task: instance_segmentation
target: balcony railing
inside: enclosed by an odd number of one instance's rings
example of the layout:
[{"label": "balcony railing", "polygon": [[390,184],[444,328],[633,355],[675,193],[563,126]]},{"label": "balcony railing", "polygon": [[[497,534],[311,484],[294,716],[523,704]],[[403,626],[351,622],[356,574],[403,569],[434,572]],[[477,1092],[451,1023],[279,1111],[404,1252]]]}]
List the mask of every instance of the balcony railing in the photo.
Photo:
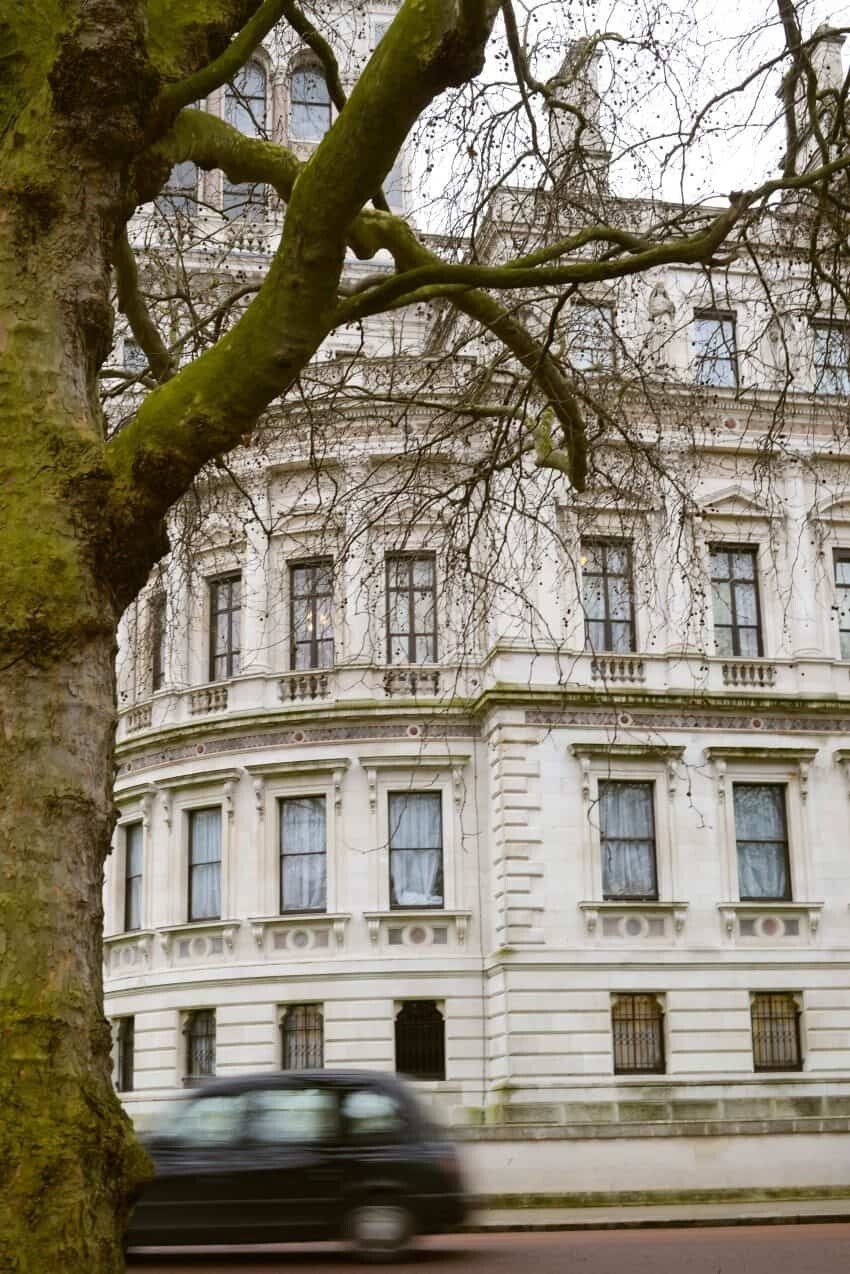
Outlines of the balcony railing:
[{"label": "balcony railing", "polygon": [[772,688],[776,685],[777,671],[775,664],[760,660],[750,661],[725,661],[722,666],[723,685],[728,687],[750,689]]},{"label": "balcony railing", "polygon": [[205,715],[210,713],[227,711],[228,705],[228,687],[221,685],[214,685],[189,692],[189,715],[194,716]]},{"label": "balcony railing", "polygon": [[440,692],[440,674],[436,668],[407,667],[391,667],[386,669],[383,678],[383,688],[387,697],[437,697]]},{"label": "balcony railing", "polygon": [[326,670],[317,670],[291,673],[281,677],[278,683],[280,700],[284,703],[302,702],[329,698],[331,693],[331,676]]},{"label": "balcony railing", "polygon": [[643,683],[645,679],[645,669],[644,660],[640,657],[625,655],[598,655],[591,658],[590,672],[592,681],[602,681],[608,683],[627,683],[636,684]]}]

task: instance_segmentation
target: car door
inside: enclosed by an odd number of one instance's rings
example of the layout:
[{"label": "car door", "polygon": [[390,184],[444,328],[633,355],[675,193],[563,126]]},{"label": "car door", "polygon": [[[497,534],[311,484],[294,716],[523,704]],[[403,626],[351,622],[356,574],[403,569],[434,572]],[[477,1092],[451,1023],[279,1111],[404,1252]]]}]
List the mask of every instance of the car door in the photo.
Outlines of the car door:
[{"label": "car door", "polygon": [[402,1199],[416,1210],[416,1194],[415,1170],[411,1172],[410,1123],[408,1112],[395,1094],[370,1085],[353,1085],[342,1097],[341,1110],[343,1133],[350,1157],[350,1173],[348,1188],[351,1199],[374,1195],[384,1197],[391,1195]]},{"label": "car door", "polygon": [[133,1244],[227,1243],[234,1240],[242,1226],[243,1197],[245,1188],[247,1095],[239,1092],[226,1094],[208,1093],[178,1104],[162,1132],[148,1145],[156,1167],[155,1179],[148,1184],[133,1215],[131,1229]]},{"label": "car door", "polygon": [[343,1171],[338,1098],[334,1087],[294,1079],[279,1082],[251,1093],[246,1136],[246,1151],[251,1164],[246,1175],[245,1218],[257,1241],[281,1241],[333,1237],[338,1223],[338,1205]]}]

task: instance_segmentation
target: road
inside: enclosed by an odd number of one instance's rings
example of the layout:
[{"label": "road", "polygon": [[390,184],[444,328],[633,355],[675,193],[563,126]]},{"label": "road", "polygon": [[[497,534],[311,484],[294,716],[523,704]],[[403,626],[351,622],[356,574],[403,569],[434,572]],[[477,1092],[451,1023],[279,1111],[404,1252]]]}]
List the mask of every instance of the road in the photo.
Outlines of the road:
[{"label": "road", "polygon": [[[409,1261],[381,1265],[382,1274],[527,1274],[530,1268],[534,1274],[847,1274],[850,1269],[850,1224],[846,1223],[601,1231],[470,1234],[423,1239]],[[197,1252],[176,1257],[151,1254],[134,1257],[128,1268],[144,1274],[308,1274],[350,1274],[360,1268],[347,1253],[330,1245],[267,1248],[248,1255]]]}]

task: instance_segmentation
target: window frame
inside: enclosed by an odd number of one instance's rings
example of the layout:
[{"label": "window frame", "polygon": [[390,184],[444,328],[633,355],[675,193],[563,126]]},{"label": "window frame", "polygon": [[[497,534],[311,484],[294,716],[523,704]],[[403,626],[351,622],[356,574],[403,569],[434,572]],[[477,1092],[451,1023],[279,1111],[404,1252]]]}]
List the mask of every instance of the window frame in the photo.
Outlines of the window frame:
[{"label": "window frame", "polygon": [[[224,812],[221,804],[215,803],[193,806],[186,810],[187,820],[187,883],[186,922],[190,924],[221,920],[223,916],[223,891],[224,875],[223,870],[225,842],[224,827]],[[219,910],[216,916],[197,916],[193,914],[193,896],[192,892],[193,872],[199,867],[211,865],[218,862],[218,876]],[[202,863],[193,863],[193,831],[195,815],[212,812],[214,810],[219,814],[219,856],[217,860],[212,860]]]},{"label": "window frame", "polygon": [[[850,546],[842,545],[834,545],[832,550],[833,558],[833,574],[832,583],[834,602],[834,607],[837,621],[839,645],[839,659],[843,662],[850,662],[850,583],[844,585],[839,583],[837,577],[837,565],[846,561],[850,565]],[[846,612],[848,616],[848,626],[844,629],[841,624],[842,608],[841,599],[845,590],[847,595],[847,603]],[[844,644],[841,637],[843,633],[847,633],[847,654],[844,653]]]},{"label": "window frame", "polygon": [[[326,791],[303,793],[281,793],[275,797],[278,819],[277,823],[278,853],[278,911],[281,916],[289,916],[295,914],[327,914],[328,910],[329,862],[328,842],[329,823],[328,797]],[[308,799],[321,799],[324,805],[324,847],[321,854],[317,851],[310,851],[306,854],[292,855],[299,857],[311,856],[324,858],[325,868],[325,898],[322,906],[312,908],[300,907],[284,907],[284,873],[283,868],[285,853],[283,842],[283,808],[286,803],[306,800]]]},{"label": "window frame", "polygon": [[[439,662],[437,603],[438,587],[436,554],[432,552],[405,551],[401,552],[386,552],[385,557],[385,620],[386,662],[388,666],[405,667],[410,666],[423,667],[435,665]],[[415,594],[417,590],[413,583],[413,571],[416,563],[426,561],[430,564],[432,571],[431,592],[432,596],[433,630],[420,632],[415,629]],[[408,597],[408,616],[409,630],[407,634],[395,634],[400,638],[407,637],[408,653],[407,660],[393,660],[393,634],[391,628],[391,593],[406,593]],[[391,587],[390,574],[393,565],[402,561],[409,562],[408,583],[406,588]],[[433,657],[422,662],[416,659],[417,641],[420,637],[432,639]]]},{"label": "window frame", "polygon": [[[145,825],[142,817],[125,822],[122,826],[124,842],[124,861],[122,898],[123,902],[122,933],[140,932],[144,926],[144,892]],[[141,869],[136,873],[130,874],[130,835],[138,832],[140,844]],[[129,925],[131,881],[139,880],[138,897],[138,924]]]},{"label": "window frame", "polygon": [[[335,667],[336,658],[335,591],[334,558],[329,556],[318,556],[302,559],[294,559],[287,562],[289,584],[290,670],[294,672],[321,671]],[[295,601],[309,599],[314,632],[309,642],[310,650],[310,663],[305,667],[299,668],[297,664],[297,649],[309,643],[296,641],[295,614]],[[330,569],[330,587],[327,593],[313,591],[295,594],[295,573],[300,570],[311,570],[315,581],[315,569],[321,567]],[[331,663],[322,664],[318,659],[320,642],[317,633],[317,609],[326,597],[330,611],[331,641]]]},{"label": "window frame", "polygon": [[115,1086],[117,1093],[135,1092],[135,1015],[126,1015],[117,1019],[115,1026],[116,1066],[115,1067]]},{"label": "window frame", "polygon": [[[712,307],[694,309],[692,322],[694,329],[699,322],[712,321],[718,324],[726,322],[731,324],[732,332],[731,353],[728,358],[720,359],[714,358],[710,359],[699,353],[695,353],[695,377],[697,384],[705,388],[737,390],[741,384],[739,361],[739,352],[737,340],[737,316],[735,312]],[[706,379],[703,374],[705,369],[719,363],[728,364],[732,371],[732,384],[712,379]],[[694,333],[693,346],[697,344]],[[728,348],[724,338],[723,345]]]},{"label": "window frame", "polygon": [[[287,82],[288,96],[288,105],[287,132],[289,140],[297,144],[318,145],[334,123],[333,103],[324,69],[320,62],[309,60],[300,60],[290,68]],[[327,108],[327,127],[317,136],[300,135],[293,129],[295,106],[318,107]],[[324,82],[327,93],[327,102],[312,102],[306,98],[295,97],[295,84],[297,77],[302,74],[315,74]]]},{"label": "window frame", "polygon": [[[568,360],[572,369],[580,373],[595,375],[603,375],[615,372],[617,368],[617,335],[616,322],[617,308],[612,302],[581,298],[574,300],[571,305],[569,320],[569,347]],[[581,326],[573,321],[579,312],[587,314],[594,312],[600,315],[605,314],[604,328],[610,337],[610,344],[605,351],[608,361],[604,362],[584,361],[577,361],[573,354],[576,349],[575,338],[581,333]],[[582,354],[589,348],[586,344],[582,349]]]},{"label": "window frame", "polygon": [[[445,813],[442,789],[436,788],[417,788],[395,789],[391,787],[386,791],[386,809],[388,833],[387,837],[388,859],[388,887],[389,909],[395,911],[423,910],[438,912],[446,910],[445,834]],[[441,901],[437,903],[398,903],[393,900],[393,888],[392,861],[394,852],[411,852],[411,847],[393,849],[392,840],[393,828],[391,810],[393,798],[417,796],[427,795],[440,801],[440,871]],[[432,852],[435,847],[414,847],[412,852]]]},{"label": "window frame", "polygon": [[[241,670],[242,643],[243,577],[241,570],[214,575],[207,578],[209,682],[223,682],[238,676]],[[230,617],[227,647],[223,652],[219,652],[217,646],[217,617],[222,614],[226,614]],[[224,586],[230,586],[229,604],[224,608],[217,607],[218,590]],[[237,606],[232,605],[232,585],[238,581],[239,585],[239,602]],[[226,672],[219,676],[216,669],[216,661],[222,658],[226,660]],[[236,622],[237,647],[233,647],[234,628],[233,615],[239,616]]]},{"label": "window frame", "polygon": [[[217,1016],[215,1008],[201,1008],[186,1011],[183,1028],[184,1042],[184,1082],[202,1082],[216,1077]],[[212,1040],[211,1048],[212,1068],[208,1073],[193,1069],[193,1044],[202,1039]],[[201,1019],[212,1023],[212,1030],[203,1034],[195,1034],[194,1025]]]},{"label": "window frame", "polygon": [[[585,547],[604,551],[603,572],[587,572],[583,563],[581,567],[580,598],[583,620],[584,650],[592,655],[604,654],[625,655],[637,652],[637,634],[635,610],[634,565],[633,542],[628,539],[602,535],[583,537],[580,542],[580,556],[585,557]],[[611,624],[626,622],[622,620],[611,620],[607,584],[608,579],[628,579],[630,640],[627,651],[616,651],[613,645]],[[585,605],[584,582],[585,578],[602,579],[605,615],[603,621],[605,639],[603,648],[597,648],[590,644],[589,624],[601,621],[588,619]],[[623,574],[608,571],[608,548],[625,550],[627,557],[627,572]]]},{"label": "window frame", "polygon": [[[846,319],[835,320],[824,317],[811,319],[813,392],[818,395],[840,397],[850,395],[850,320]],[[844,353],[846,361],[842,365],[824,361],[821,365],[818,361],[819,342],[818,337],[822,334],[824,338],[823,347],[825,352],[829,351],[831,344],[829,337],[834,330],[840,334],[839,341]],[[822,387],[822,383],[826,379],[831,381],[831,387]]]},{"label": "window frame", "polygon": [[[598,811],[601,879],[600,883],[602,900],[606,902],[658,902],[660,897],[659,889],[657,815],[656,804],[657,800],[655,780],[642,778],[609,778],[600,776],[597,781],[597,791],[596,795]],[[644,842],[647,837],[623,837],[605,836],[602,825],[602,797],[600,789],[603,784],[627,787],[648,787],[650,791],[650,807],[652,827],[652,862],[655,887],[653,892],[648,894],[609,894],[605,892],[605,869],[604,860],[606,840],[627,840]]]},{"label": "window frame", "polygon": [[[446,1017],[445,1002],[435,999],[410,998],[396,1002],[394,1016],[394,1042],[393,1065],[396,1073],[421,1082],[444,1082],[447,1077],[446,1054]],[[400,1064],[399,1031],[399,1024],[405,1011],[410,1007],[430,1005],[440,1018],[442,1029],[439,1047],[435,1049],[436,1059],[441,1064],[426,1072],[423,1068],[403,1069]]]},{"label": "window frame", "polygon": [[[751,1039],[753,1058],[753,1071],[757,1074],[799,1073],[805,1069],[805,1055],[803,1045],[803,1007],[798,993],[785,991],[760,991],[751,993],[750,1000]],[[759,1063],[757,1059],[756,1036],[756,1015],[755,1011],[758,1001],[785,999],[793,1006],[794,1033],[793,1038],[797,1061],[791,1064],[781,1064]]]},{"label": "window frame", "polygon": [[[761,593],[760,544],[731,542],[721,540],[708,543],[709,564],[709,579],[712,607],[712,635],[716,657],[721,658],[761,659],[765,657],[764,625]],[[740,648],[740,630],[751,630],[753,625],[738,625],[737,620],[737,609],[735,584],[750,584],[754,587],[756,616],[757,654],[742,654]],[[728,559],[734,554],[749,554],[753,561],[753,581],[735,579],[729,574],[726,579],[715,580],[713,570],[713,556],[716,552],[724,552],[727,556],[727,572],[731,569]],[[718,625],[715,613],[714,583],[728,583],[730,587],[730,611],[733,623]],[[718,628],[730,629],[732,637],[732,654],[722,654],[718,649],[717,634]]]},{"label": "window frame", "polygon": [[[736,777],[732,781],[732,817],[735,834],[735,858],[738,880],[738,897],[741,902],[765,903],[790,902],[794,901],[794,886],[792,876],[790,844],[788,800],[788,783],[767,779],[760,781],[743,780]],[[740,881],[740,845],[742,841],[738,834],[735,804],[736,788],[757,788],[759,787],[781,788],[782,792],[781,810],[784,833],[784,859],[786,890],[783,896],[779,897],[764,895],[757,896],[745,895],[741,892]],[[777,844],[774,838],[749,838],[742,843],[752,844]]]},{"label": "window frame", "polygon": [[[223,85],[221,91],[221,117],[242,135],[254,139],[262,139],[268,135],[268,127],[270,100],[270,78],[268,68],[255,56],[236,72],[233,78]],[[250,221],[259,221],[264,217],[267,200],[267,185],[262,182],[230,182],[223,172],[221,178],[221,213],[230,223],[242,217]],[[263,76],[262,111],[262,120],[256,119],[251,104],[260,99],[236,89],[234,82],[237,76],[246,73],[250,67],[256,70]],[[247,112],[254,124],[256,130],[247,134],[228,116],[230,100],[249,103]],[[237,202],[228,202],[229,197],[240,193],[244,196]]]},{"label": "window frame", "polygon": [[[666,1036],[666,1008],[662,996],[653,992],[614,992],[611,997],[610,1013],[612,1038],[612,1056],[613,1074],[620,1076],[627,1076],[668,1073],[668,1052]],[[655,1005],[656,1013],[652,1019],[658,1027],[657,1050],[659,1058],[658,1064],[651,1066],[626,1066],[618,1063],[617,1034],[615,1018],[616,1009],[627,1002],[633,1008],[639,1000],[645,1000]],[[632,1028],[635,1029],[637,1019],[633,1010],[631,1020]],[[637,1053],[638,1049],[637,1042],[632,1040],[632,1052]]]},{"label": "window frame", "polygon": [[[280,1070],[284,1073],[307,1069],[324,1069],[325,1021],[324,1004],[311,1001],[294,1003],[281,1006],[279,1013],[280,1055]],[[309,1039],[301,1050],[308,1060],[296,1060],[294,1064],[287,1065],[287,1033],[296,1034],[298,1028],[290,1032],[288,1021],[293,1015],[305,1014],[314,1013],[318,1024],[305,1029],[318,1034],[318,1063],[311,1059],[311,1045]]]},{"label": "window frame", "polygon": [[152,594],[149,605],[149,617],[148,626],[150,649],[150,672],[151,692],[156,693],[166,685],[166,661],[165,642],[167,627],[167,595],[163,590]]}]

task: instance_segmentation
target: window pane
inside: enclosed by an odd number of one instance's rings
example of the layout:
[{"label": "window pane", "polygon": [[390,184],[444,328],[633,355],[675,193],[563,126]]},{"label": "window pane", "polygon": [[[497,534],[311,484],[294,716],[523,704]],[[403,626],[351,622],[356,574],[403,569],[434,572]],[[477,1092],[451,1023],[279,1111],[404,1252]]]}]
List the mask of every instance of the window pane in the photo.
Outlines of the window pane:
[{"label": "window pane", "polygon": [[419,849],[415,850],[393,850],[390,857],[391,889],[391,905],[395,907],[438,907],[443,905],[442,855],[440,850]]},{"label": "window pane", "polygon": [[445,1078],[445,1024],[441,1013],[433,1001],[411,1001],[404,1004],[397,1015],[395,1024],[396,1070],[413,1078],[441,1080]]},{"label": "window pane", "polygon": [[442,848],[441,793],[394,793],[389,795],[389,811],[390,845],[392,849]]},{"label": "window pane", "polygon": [[193,811],[190,815],[190,848],[189,920],[213,919],[220,917],[221,825],[220,809]]},{"label": "window pane", "polygon": [[282,1040],[282,1070],[313,1069],[320,1069],[324,1066],[323,1043],[323,1019],[321,1008],[316,1005],[292,1005],[284,1013],[281,1024]]},{"label": "window pane", "polygon": [[325,797],[308,797],[290,798],[281,802],[281,844],[285,853],[295,854],[325,853],[326,822]]},{"label": "window pane", "polygon": [[733,577],[739,580],[753,580],[755,576],[755,552],[749,549],[731,554],[731,566]]},{"label": "window pane", "polygon": [[322,910],[326,907],[326,855],[320,854],[286,855],[282,857],[281,872],[281,907],[283,911]]},{"label": "window pane", "polygon": [[733,788],[740,897],[744,899],[786,899],[791,897],[788,861],[784,787],[775,784],[765,785],[735,784]]},{"label": "window pane", "polygon": [[608,898],[654,898],[657,894],[654,827],[653,784],[603,781],[599,783],[599,810],[603,897]]},{"label": "window pane", "polygon": [[291,134],[295,139],[304,140],[320,140],[329,129],[331,120],[330,107],[310,104],[293,100],[291,110]]},{"label": "window pane", "polygon": [[405,1127],[404,1113],[394,1098],[389,1094],[367,1090],[360,1090],[346,1094],[343,1100],[342,1113],[349,1136],[360,1138],[401,1132]]},{"label": "window pane", "polygon": [[800,1070],[802,1065],[799,1025],[799,1011],[792,995],[772,993],[753,996],[751,1008],[754,1066],[756,1070]]},{"label": "window pane", "polygon": [[252,1096],[251,1136],[253,1140],[271,1144],[320,1142],[335,1136],[339,1119],[336,1093],[332,1091],[307,1088],[286,1089],[275,1088],[256,1091]]},{"label": "window pane", "polygon": [[618,996],[612,1007],[612,1023],[614,1066],[615,1073],[662,1073],[665,1067],[662,1009],[654,997],[642,995]]},{"label": "window pane", "polygon": [[220,809],[192,811],[190,815],[190,843],[191,861],[193,865],[218,861],[221,855],[221,824]]},{"label": "window pane", "polygon": [[196,1145],[224,1145],[237,1142],[242,1134],[247,1102],[244,1094],[226,1096],[210,1096],[172,1107],[169,1116],[169,1129],[176,1137]]},{"label": "window pane", "polygon": [[611,781],[600,781],[598,786],[600,827],[603,837],[633,837],[649,839],[654,838],[653,795],[653,785],[647,781],[639,783]]},{"label": "window pane", "polygon": [[736,836],[742,840],[785,840],[784,786],[776,784],[737,784],[733,784]]}]

